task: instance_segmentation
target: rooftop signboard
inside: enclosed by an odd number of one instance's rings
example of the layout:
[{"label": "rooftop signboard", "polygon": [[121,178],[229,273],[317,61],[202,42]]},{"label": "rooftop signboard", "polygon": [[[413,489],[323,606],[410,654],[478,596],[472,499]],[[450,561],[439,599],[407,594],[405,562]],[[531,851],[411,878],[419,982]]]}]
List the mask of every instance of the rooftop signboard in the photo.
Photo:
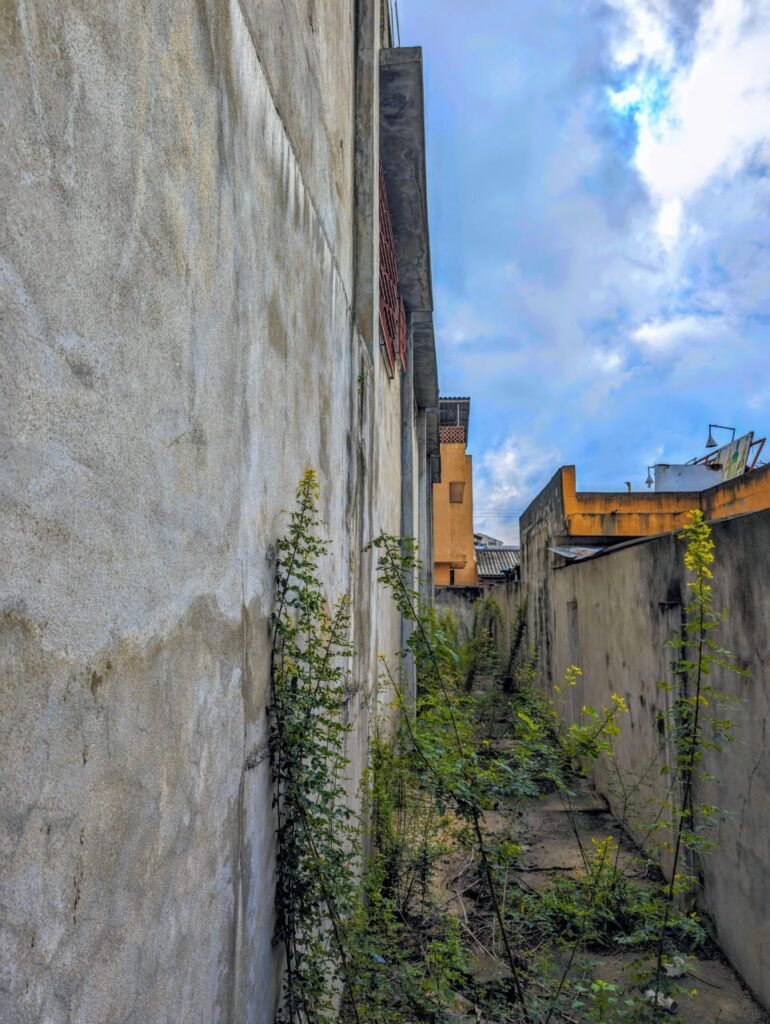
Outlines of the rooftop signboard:
[{"label": "rooftop signboard", "polygon": [[753,431],[736,439],[714,452],[708,462],[722,465],[720,480],[714,482],[724,482],[738,477],[745,472],[748,455],[753,439]]}]

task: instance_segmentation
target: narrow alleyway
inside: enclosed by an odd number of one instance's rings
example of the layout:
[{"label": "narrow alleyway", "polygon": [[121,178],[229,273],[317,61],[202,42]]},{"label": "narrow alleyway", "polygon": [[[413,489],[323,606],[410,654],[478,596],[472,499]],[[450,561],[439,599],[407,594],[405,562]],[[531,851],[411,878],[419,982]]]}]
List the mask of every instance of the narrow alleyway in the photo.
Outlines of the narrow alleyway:
[{"label": "narrow alleyway", "polygon": [[[609,839],[614,869],[654,900],[663,880],[657,868],[639,853],[609,810],[606,800],[584,779],[573,776],[568,794],[550,788],[524,802],[503,800],[483,815],[491,847],[508,845],[513,855],[500,880],[504,912],[518,904],[521,915],[538,919],[538,904],[547,904],[551,914],[554,893],[570,881],[586,880],[586,866]],[[529,984],[536,988],[541,977],[566,975],[565,1002],[579,1000],[582,988],[610,996],[616,1001],[605,1012],[594,1006],[594,1016],[560,1010],[549,1020],[565,1022],[590,1020],[605,1023],[637,1018],[623,1001],[634,998],[636,1014],[649,986],[650,961],[655,958],[652,944],[627,945],[622,935],[612,935],[612,925],[608,920],[605,941],[570,941],[566,937],[543,934],[521,963],[524,970],[532,972]],[[464,995],[457,995],[449,1017],[458,1024],[496,1024],[509,1018],[488,1015],[496,992],[504,992],[511,981],[496,923],[478,874],[478,861],[467,848],[449,838],[452,847],[436,866],[434,891],[441,907],[459,922],[471,975]],[[687,1024],[770,1024],[770,1015],[757,1003],[714,943],[708,937],[683,954],[682,973],[675,981],[674,1004],[662,1018]],[[488,723],[494,755],[503,757],[517,742],[506,737],[506,713]],[[483,679],[474,695],[477,701],[488,701],[492,684]],[[478,1000],[468,996],[469,988],[477,990]]]}]

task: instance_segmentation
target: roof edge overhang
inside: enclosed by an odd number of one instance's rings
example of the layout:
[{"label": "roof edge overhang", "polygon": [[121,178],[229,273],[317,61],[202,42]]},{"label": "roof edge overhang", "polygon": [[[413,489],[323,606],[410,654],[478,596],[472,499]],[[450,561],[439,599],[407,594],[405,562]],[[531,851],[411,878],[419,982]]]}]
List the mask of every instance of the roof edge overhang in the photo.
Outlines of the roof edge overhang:
[{"label": "roof edge overhang", "polygon": [[410,315],[414,373],[414,387],[415,399],[419,408],[435,410],[436,445],[438,442],[439,416],[438,412],[439,402],[438,373],[433,318],[431,312],[415,312]]},{"label": "roof edge overhang", "polygon": [[438,377],[433,320],[433,301],[427,200],[422,51],[420,47],[399,47],[380,50],[380,157],[384,175],[397,259],[400,293],[411,321],[414,362],[415,398],[420,409],[438,407]]}]

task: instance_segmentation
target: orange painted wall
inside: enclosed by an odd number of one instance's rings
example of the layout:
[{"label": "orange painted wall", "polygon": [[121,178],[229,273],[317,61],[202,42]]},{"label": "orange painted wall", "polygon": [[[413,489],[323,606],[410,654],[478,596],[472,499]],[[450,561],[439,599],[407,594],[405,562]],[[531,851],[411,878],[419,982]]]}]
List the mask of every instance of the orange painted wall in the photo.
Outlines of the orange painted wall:
[{"label": "orange painted wall", "polygon": [[[433,485],[434,555],[434,572],[435,585],[450,586],[450,569],[455,568],[455,586],[478,585],[478,575],[476,563],[473,530],[472,457],[466,453],[465,443],[444,444],[440,444],[441,467],[441,482]],[[450,503],[450,483],[464,483],[463,503]]]},{"label": "orange painted wall", "polygon": [[718,520],[734,515],[762,510],[770,507],[770,464],[701,493],[702,501],[701,506],[707,519]]},{"label": "orange painted wall", "polygon": [[634,537],[649,536],[677,529],[682,526],[689,511],[695,508],[702,509],[707,519],[714,520],[770,507],[770,465],[702,492],[576,492],[575,466],[561,467],[561,478],[566,534],[571,537]]}]

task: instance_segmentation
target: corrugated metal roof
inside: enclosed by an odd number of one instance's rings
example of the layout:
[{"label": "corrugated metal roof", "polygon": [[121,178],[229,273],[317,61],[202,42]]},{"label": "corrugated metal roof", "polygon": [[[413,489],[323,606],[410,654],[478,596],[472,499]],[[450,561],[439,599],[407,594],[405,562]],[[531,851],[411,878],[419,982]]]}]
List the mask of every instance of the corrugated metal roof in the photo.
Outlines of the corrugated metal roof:
[{"label": "corrugated metal roof", "polygon": [[570,547],[552,548],[547,549],[562,558],[566,558],[567,562],[579,562],[586,558],[592,558],[605,548],[591,547],[585,545],[571,545]]},{"label": "corrugated metal roof", "polygon": [[603,547],[595,546],[557,546],[548,548],[549,551],[569,561],[577,561],[592,557],[605,549]]},{"label": "corrugated metal roof", "polygon": [[476,547],[476,554],[479,577],[501,576],[520,567],[520,551],[519,547],[508,545],[488,547]]}]

